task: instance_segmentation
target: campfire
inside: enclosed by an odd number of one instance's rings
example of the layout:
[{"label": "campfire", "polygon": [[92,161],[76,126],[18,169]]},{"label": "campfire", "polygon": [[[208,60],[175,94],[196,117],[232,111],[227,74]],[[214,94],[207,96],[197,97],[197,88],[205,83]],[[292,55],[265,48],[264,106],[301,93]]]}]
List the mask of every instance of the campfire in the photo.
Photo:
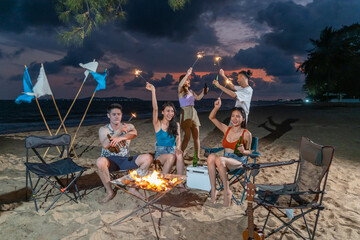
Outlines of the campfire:
[{"label": "campfire", "polygon": [[121,183],[131,187],[139,188],[158,192],[162,192],[170,190],[176,186],[178,184],[185,180],[185,176],[180,175],[168,174],[164,176],[157,171],[156,170],[152,172],[153,173],[143,176],[139,176],[139,173],[135,170],[131,171],[130,171],[128,175],[118,179]]}]

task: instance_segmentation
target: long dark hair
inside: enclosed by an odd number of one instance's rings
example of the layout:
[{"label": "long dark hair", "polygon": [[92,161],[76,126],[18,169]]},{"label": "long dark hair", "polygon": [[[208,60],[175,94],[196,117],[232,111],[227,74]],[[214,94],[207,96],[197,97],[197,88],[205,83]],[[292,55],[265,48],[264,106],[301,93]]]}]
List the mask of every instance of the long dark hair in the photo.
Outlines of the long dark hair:
[{"label": "long dark hair", "polygon": [[166,102],[162,105],[161,110],[162,111],[164,111],[166,107],[172,107],[174,111],[174,115],[172,119],[170,120],[169,125],[167,131],[168,134],[172,137],[176,137],[178,134],[178,127],[176,119],[176,109],[173,103],[171,102]]},{"label": "long dark hair", "polygon": [[[184,97],[185,96],[190,92],[190,88],[186,89],[185,84],[184,86],[183,84],[182,89],[184,93]],[[179,82],[187,75],[185,74],[184,74],[179,77]]]},{"label": "long dark hair", "polygon": [[242,128],[246,129],[247,127],[246,114],[244,109],[240,107],[235,107],[231,110],[233,111],[231,112],[238,111],[240,112],[243,119],[243,122],[241,124],[241,128]]}]

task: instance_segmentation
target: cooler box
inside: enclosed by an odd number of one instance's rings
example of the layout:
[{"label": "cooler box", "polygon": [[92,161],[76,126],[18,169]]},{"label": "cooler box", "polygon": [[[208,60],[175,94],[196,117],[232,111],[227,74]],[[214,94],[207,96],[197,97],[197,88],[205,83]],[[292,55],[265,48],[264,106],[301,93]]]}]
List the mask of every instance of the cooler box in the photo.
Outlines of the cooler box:
[{"label": "cooler box", "polygon": [[211,188],[208,174],[208,170],[207,166],[198,166],[196,167],[192,166],[188,166],[186,171],[187,178],[186,183],[189,188],[202,190],[206,191],[210,191]]}]

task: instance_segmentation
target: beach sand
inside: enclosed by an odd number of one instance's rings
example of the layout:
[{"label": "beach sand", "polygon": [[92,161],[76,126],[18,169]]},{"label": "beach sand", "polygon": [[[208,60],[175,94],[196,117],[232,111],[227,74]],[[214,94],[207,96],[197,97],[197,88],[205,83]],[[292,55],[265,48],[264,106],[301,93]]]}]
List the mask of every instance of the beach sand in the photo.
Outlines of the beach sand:
[{"label": "beach sand", "polygon": [[[98,134],[99,125],[82,127],[75,142],[76,152],[80,158],[78,164],[89,168],[79,181],[80,192],[83,198],[79,204],[71,202],[64,195],[48,213],[43,212],[55,197],[51,194],[40,194],[40,201],[47,200],[36,213],[33,201],[25,201],[25,168],[24,164],[26,153],[23,140],[30,135],[47,135],[47,131],[42,131],[0,135],[0,225],[1,239],[64,239],[152,239],[156,238],[151,219],[147,209],[140,211],[120,224],[113,226],[109,225],[144,204],[143,202],[120,190],[114,199],[105,205],[99,205],[97,201],[106,195],[96,172],[95,161],[100,153]],[[360,107],[281,106],[257,107],[251,109],[248,129],[260,139],[258,151],[262,154],[257,162],[272,162],[298,159],[298,149],[301,136],[305,136],[320,144],[335,146],[335,153],[323,202],[325,209],[321,213],[315,239],[360,239],[360,206],[359,201],[360,191]],[[243,215],[247,205],[246,201],[240,207],[234,203],[228,208],[222,206],[223,199],[220,191],[217,205],[211,203],[207,192],[191,189],[183,194],[176,188],[158,202],[160,206],[167,208],[180,217],[165,212],[153,211],[152,215],[161,239],[240,239],[247,226],[247,217]],[[154,152],[155,136],[151,119],[136,119],[131,122],[137,127],[138,135],[131,143],[132,154]],[[284,183],[293,181],[296,165],[277,168],[262,169],[256,179],[256,183]],[[201,123],[200,134],[201,145],[209,147],[219,147],[223,136],[208,119],[208,113],[199,114]],[[259,225],[265,220],[266,213],[263,209],[257,209],[254,213],[255,223]],[[191,141],[185,155],[185,165],[191,164],[193,149]],[[224,120],[230,116],[230,111],[218,112],[218,120]],[[231,188],[238,197],[243,191],[238,182]],[[282,239],[298,239],[288,230]],[[298,220],[295,226],[305,233],[303,222]],[[272,217],[268,223],[271,228],[279,222]],[[282,235],[278,233],[269,238],[278,240]],[[204,156],[200,161],[204,164],[206,160]],[[74,132],[75,128],[69,128],[70,133]],[[313,223],[314,215],[308,222]],[[50,154],[55,155],[54,151]]]}]

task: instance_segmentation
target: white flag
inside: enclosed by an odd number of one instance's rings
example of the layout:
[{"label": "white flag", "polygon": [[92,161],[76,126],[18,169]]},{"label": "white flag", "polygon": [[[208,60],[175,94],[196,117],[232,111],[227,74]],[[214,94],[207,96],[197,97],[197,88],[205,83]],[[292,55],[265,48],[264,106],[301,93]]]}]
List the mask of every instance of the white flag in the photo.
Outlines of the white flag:
[{"label": "white flag", "polygon": [[38,98],[45,95],[52,95],[52,92],[49,85],[47,77],[45,73],[43,65],[42,65],[40,69],[39,75],[37,79],[37,81],[33,89],[34,92],[36,97]]},{"label": "white flag", "polygon": [[84,72],[85,76],[84,82],[87,77],[89,73],[89,71],[96,72],[98,66],[98,62],[94,60],[95,61],[84,64],[80,63],[79,65],[83,68],[87,70]]}]

